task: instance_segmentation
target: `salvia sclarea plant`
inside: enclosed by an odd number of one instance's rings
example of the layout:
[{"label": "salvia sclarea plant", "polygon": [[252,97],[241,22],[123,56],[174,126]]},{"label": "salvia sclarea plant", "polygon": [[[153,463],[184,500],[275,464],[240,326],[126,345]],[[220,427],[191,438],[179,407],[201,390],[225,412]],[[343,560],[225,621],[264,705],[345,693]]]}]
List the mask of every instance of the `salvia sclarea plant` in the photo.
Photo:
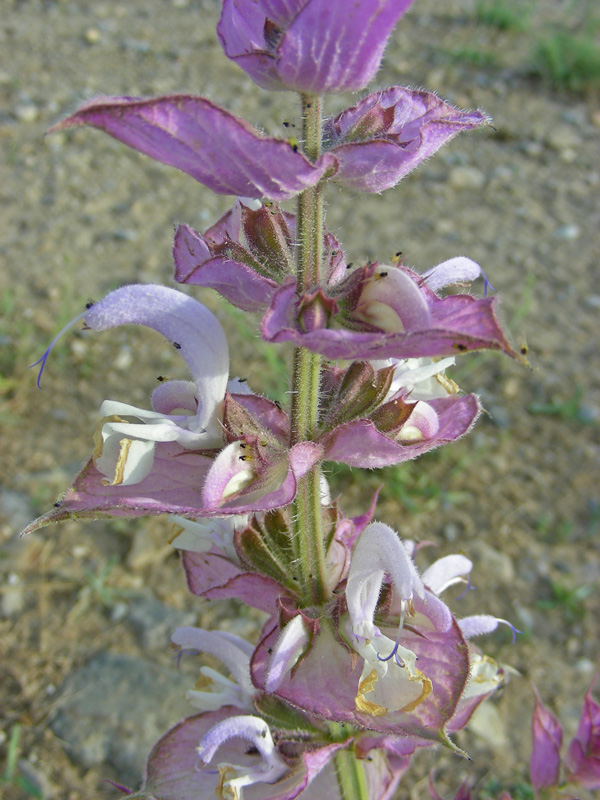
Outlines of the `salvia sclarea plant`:
[{"label": "salvia sclarea plant", "polygon": [[[269,614],[256,646],[226,631],[179,628],[172,641],[184,653],[206,653],[223,662],[224,672],[202,666],[200,683],[186,694],[194,713],[167,733],[151,752],[142,789],[129,796],[159,800],[293,800],[385,800],[393,797],[415,751],[441,744],[460,753],[451,737],[504,681],[505,671],[471,641],[506,622],[486,613],[458,619],[441,597],[449,586],[468,582],[472,562],[462,554],[445,556],[420,570],[420,545],[374,519],[374,504],[360,516],[348,517],[330,494],[321,466],[328,460],[366,469],[398,464],[466,435],[481,412],[477,396],[461,393],[446,372],[460,354],[485,348],[517,356],[499,325],[484,273],[470,258],[454,257],[419,274],[400,261],[352,266],[335,236],[325,228],[323,194],[328,183],[371,194],[391,188],[456,134],[488,124],[483,112],[456,109],[431,92],[398,87],[375,91],[332,118],[323,118],[323,95],[364,88],[376,74],[390,33],[413,0],[224,0],[217,32],[225,52],[263,89],[299,93],[304,127],[297,140],[269,137],[208,99],[183,94],[156,98],[100,97],[88,103],[55,127],[94,126],[158,161],[182,170],[213,191],[237,197],[233,207],[204,234],[180,224],[173,245],[176,282],[213,289],[239,309],[261,315],[260,334],[267,343],[291,342],[290,409],[252,392],[245,381],[230,377],[227,338],[217,318],[195,298],[163,285],[129,285],[116,289],[79,315],[87,329],[100,331],[133,322],[157,330],[180,351],[192,380],[164,380],[153,392],[148,410],[113,399],[102,403],[93,454],[60,502],[26,530],[69,518],[170,515],[190,592],[206,599],[233,598]],[[587,716],[566,757],[570,779],[600,783],[598,706],[587,696]],[[531,766],[536,792],[559,784],[556,725],[535,734],[534,740],[547,770]],[[445,290],[468,285],[483,277],[483,296]],[[296,214],[281,209],[279,202],[297,198]],[[470,797],[471,785],[462,786],[457,797]]]}]

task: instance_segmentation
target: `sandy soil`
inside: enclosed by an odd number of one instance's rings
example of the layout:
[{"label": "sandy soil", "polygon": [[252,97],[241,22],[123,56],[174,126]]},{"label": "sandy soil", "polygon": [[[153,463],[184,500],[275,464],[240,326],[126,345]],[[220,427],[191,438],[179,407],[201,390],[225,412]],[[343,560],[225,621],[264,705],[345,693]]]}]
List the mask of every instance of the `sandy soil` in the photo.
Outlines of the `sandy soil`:
[{"label": "sandy soil", "polygon": [[[453,606],[461,614],[487,612],[509,619],[524,632],[514,647],[506,631],[488,638],[484,649],[519,672],[459,743],[474,756],[473,769],[484,785],[493,779],[512,789],[526,778],[533,683],[572,734],[583,695],[599,665],[600,556],[598,324],[598,251],[600,160],[598,98],[557,94],[527,73],[528,54],[533,38],[567,12],[559,1],[538,4],[528,32],[502,32],[475,24],[474,0],[418,0],[391,43],[377,85],[424,85],[460,106],[484,108],[496,126],[458,139],[394,190],[369,198],[328,191],[329,223],[354,261],[369,257],[384,261],[400,248],[419,271],[460,253],[478,260],[502,296],[503,319],[515,342],[527,338],[531,371],[492,353],[465,358],[452,375],[464,390],[479,392],[489,413],[466,440],[387,475],[338,472],[332,479],[350,511],[363,511],[375,486],[385,479],[378,516],[408,536],[436,541],[439,555],[464,550],[474,561],[474,591]],[[73,762],[49,726],[59,686],[72,671],[103,650],[141,655],[144,649],[113,610],[126,591],[150,586],[161,601],[179,609],[196,609],[204,623],[216,613],[187,594],[177,560],[166,545],[168,526],[163,520],[63,525],[18,542],[14,531],[50,506],[88,455],[98,407],[105,396],[145,406],[158,375],[185,375],[173,351],[148,331],[120,330],[92,336],[74,331],[56,351],[39,392],[28,368],[54,334],[91,299],[126,281],[171,282],[171,225],[183,221],[203,230],[230,205],[230,201],[90,130],[43,136],[48,127],[89,97],[98,94],[156,95],[183,91],[203,94],[274,133],[283,134],[282,122],[297,119],[294,97],[261,94],[221,53],[214,32],[220,4],[214,0],[147,0],[143,3],[81,0],[4,0],[0,24],[0,248],[1,268],[0,391],[2,523],[0,530],[0,757],[5,757],[13,727],[20,724],[20,768],[49,800],[115,796],[102,779],[118,777],[109,763],[85,768]],[[260,342],[244,335],[243,324],[210,295],[205,297],[232,335],[232,373],[247,376],[255,390],[282,391],[276,377],[265,378]],[[467,769],[443,753],[439,761],[449,794]],[[427,755],[414,764],[414,782],[424,777],[434,761]],[[5,782],[0,793],[11,800],[32,795]],[[151,654],[160,664],[171,664],[170,652]],[[339,97],[328,106],[332,112],[353,100]],[[474,49],[489,56],[483,64],[471,54]],[[398,796],[410,797],[410,780]],[[418,782],[412,796],[426,796]]]}]

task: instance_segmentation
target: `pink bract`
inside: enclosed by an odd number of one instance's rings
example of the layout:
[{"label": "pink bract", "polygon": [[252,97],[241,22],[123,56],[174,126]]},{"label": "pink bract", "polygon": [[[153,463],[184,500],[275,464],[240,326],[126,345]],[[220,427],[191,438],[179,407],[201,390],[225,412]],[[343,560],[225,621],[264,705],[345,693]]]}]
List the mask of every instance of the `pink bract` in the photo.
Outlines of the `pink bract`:
[{"label": "pink bract", "polygon": [[88,103],[54,127],[53,131],[70,127],[89,126],[103,130],[120,141],[160,162],[179,169],[217,193],[257,198],[264,196],[277,200],[285,199],[317,183],[327,171],[334,172],[337,166],[335,158],[326,154],[313,164],[285,140],[262,135],[248,123],[204,98],[186,94],[147,99],[127,97],[100,97]]},{"label": "pink bract", "polygon": [[225,0],[217,31],[226,55],[243,69],[261,87],[270,90],[292,90],[309,94],[357,90],[363,88],[374,76],[379,67],[387,41],[395,24],[411,4],[413,0],[256,0]]}]

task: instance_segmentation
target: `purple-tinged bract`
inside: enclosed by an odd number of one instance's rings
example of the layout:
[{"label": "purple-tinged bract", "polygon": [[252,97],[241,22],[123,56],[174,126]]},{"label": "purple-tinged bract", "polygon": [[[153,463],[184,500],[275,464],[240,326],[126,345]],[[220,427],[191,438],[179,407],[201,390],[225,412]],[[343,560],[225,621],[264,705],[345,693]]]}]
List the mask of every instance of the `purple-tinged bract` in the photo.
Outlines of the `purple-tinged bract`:
[{"label": "purple-tinged bract", "polygon": [[537,795],[539,791],[557,785],[559,780],[560,766],[560,753],[563,733],[561,724],[555,716],[543,705],[536,690],[536,702],[532,722],[532,751],[530,761],[530,775],[532,784]]},{"label": "purple-tinged bract", "polygon": [[586,693],[578,728],[575,736],[569,745],[565,759],[565,764],[569,773],[569,780],[590,790],[600,789],[600,705],[594,701],[591,693],[595,680]]},{"label": "purple-tinged bract", "polygon": [[470,130],[487,123],[487,118],[481,111],[467,111],[455,108],[442,100],[434,93],[397,86],[368,95],[355,106],[347,109],[327,123],[324,133],[327,150],[337,158],[339,167],[334,180],[351,189],[364,192],[379,192],[394,186],[405,176],[461,131]]},{"label": "purple-tinged bract", "polygon": [[256,198],[265,196],[275,200],[287,199],[318,182],[328,170],[333,173],[338,166],[335,158],[326,154],[313,164],[285,140],[265,136],[246,122],[205,98],[187,95],[174,95],[148,99],[125,97],[100,97],[88,103],[54,127],[52,131],[87,125],[103,130],[120,141],[160,162],[179,169],[217,193]]},{"label": "purple-tinged bract", "polygon": [[[311,315],[307,320],[303,313],[303,295],[299,296],[295,280],[285,281],[274,293],[261,325],[263,339],[275,342],[291,341],[295,346],[304,346],[331,359],[365,359],[437,357],[481,349],[496,349],[516,357],[501,328],[495,313],[496,298],[479,298],[466,294],[441,297],[428,286],[427,278],[402,265],[380,265],[375,263],[354,269],[345,280],[324,287],[323,291],[327,298],[335,301],[337,310],[327,317]],[[446,286],[452,282],[448,277]]]},{"label": "purple-tinged bract", "polygon": [[411,4],[413,0],[252,0],[225,0],[217,31],[226,55],[241,67],[262,88],[270,90],[292,90],[308,94],[360,90],[373,78],[379,67],[387,41],[396,23]]}]

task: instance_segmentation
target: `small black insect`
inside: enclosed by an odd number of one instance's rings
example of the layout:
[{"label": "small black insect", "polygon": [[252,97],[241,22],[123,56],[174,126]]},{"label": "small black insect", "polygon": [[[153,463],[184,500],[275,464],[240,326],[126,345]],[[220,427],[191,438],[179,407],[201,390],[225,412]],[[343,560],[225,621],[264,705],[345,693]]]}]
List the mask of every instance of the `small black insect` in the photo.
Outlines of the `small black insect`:
[{"label": "small black insect", "polygon": [[182,346],[181,345],[181,344],[177,342],[173,342],[173,347],[174,345],[175,349],[180,350]]},{"label": "small black insect", "polygon": [[85,308],[88,309],[95,305],[95,301],[91,300],[88,300],[85,305]]}]

